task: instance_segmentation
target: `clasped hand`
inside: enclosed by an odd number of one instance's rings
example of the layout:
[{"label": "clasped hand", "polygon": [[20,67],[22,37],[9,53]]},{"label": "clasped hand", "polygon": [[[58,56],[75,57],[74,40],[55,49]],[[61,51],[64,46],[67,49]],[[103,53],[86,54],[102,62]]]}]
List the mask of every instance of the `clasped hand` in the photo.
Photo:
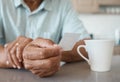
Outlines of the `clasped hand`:
[{"label": "clasped hand", "polygon": [[19,37],[14,41],[5,45],[5,53],[7,56],[7,60],[6,64],[10,64],[13,68],[17,68],[19,69],[23,67],[26,69],[27,69],[32,72],[32,73],[41,77],[49,76],[55,73],[59,70],[60,66],[61,54],[61,48],[52,41],[47,39],[39,38],[38,38],[34,40],[32,40],[32,39],[21,36]]}]

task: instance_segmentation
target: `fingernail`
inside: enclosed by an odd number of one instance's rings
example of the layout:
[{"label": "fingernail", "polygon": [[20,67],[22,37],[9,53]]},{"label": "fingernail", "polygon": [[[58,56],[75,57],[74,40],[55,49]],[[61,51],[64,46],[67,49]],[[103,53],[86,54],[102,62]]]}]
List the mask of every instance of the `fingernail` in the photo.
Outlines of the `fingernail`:
[{"label": "fingernail", "polygon": [[19,69],[21,69],[21,67],[19,66],[16,67]]},{"label": "fingernail", "polygon": [[9,65],[9,61],[6,61],[6,64]]},{"label": "fingernail", "polygon": [[13,64],[13,68],[16,68],[15,64],[14,66]]}]

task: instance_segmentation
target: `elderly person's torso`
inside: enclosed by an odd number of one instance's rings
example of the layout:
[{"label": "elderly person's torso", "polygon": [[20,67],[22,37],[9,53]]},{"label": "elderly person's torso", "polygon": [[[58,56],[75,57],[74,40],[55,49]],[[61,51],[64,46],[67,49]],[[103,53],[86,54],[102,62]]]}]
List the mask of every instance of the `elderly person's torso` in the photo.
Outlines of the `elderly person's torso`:
[{"label": "elderly person's torso", "polygon": [[[81,33],[81,38],[88,36],[82,25],[79,21],[79,23],[76,23],[80,20],[78,19],[76,19],[76,17],[75,13],[71,9],[71,5],[69,1],[70,0],[63,1],[65,0],[44,0],[41,4],[37,9],[31,12],[30,8],[27,6],[23,0],[0,0],[1,6],[0,16],[2,17],[2,20],[0,19],[2,22],[2,24],[0,24],[0,37],[2,41],[10,42],[14,40],[17,37],[21,35],[32,38],[41,37],[47,38],[52,40],[56,43],[58,43],[63,34],[67,32]],[[75,21],[74,19],[75,18]],[[70,19],[72,20],[69,20]],[[78,27],[75,27],[76,26]]]}]

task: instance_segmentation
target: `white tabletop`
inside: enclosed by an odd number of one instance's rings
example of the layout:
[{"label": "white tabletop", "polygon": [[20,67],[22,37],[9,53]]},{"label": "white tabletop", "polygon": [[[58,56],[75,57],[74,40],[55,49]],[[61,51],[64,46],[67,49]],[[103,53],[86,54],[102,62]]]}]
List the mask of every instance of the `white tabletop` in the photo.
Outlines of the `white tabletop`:
[{"label": "white tabletop", "polygon": [[45,78],[40,78],[34,75],[30,72],[23,69],[22,70],[12,69],[0,69],[0,82],[120,82],[120,56],[117,55],[113,57],[112,66],[111,71],[107,72],[100,73],[91,71],[88,64],[85,62],[80,62],[68,64],[66,64],[63,66],[62,66],[60,71],[53,76]]}]

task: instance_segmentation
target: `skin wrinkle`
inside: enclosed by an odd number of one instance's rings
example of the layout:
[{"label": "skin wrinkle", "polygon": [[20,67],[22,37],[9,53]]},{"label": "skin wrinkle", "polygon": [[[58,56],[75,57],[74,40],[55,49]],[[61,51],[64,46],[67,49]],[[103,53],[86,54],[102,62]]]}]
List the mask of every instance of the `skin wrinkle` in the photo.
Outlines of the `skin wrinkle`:
[{"label": "skin wrinkle", "polygon": [[[29,54],[29,56],[26,55],[25,58],[29,59],[32,58],[33,60],[36,59],[38,57],[39,59],[50,58],[52,54],[56,54],[54,56],[57,56],[59,51],[60,52],[59,49],[56,49],[56,51],[54,51],[55,48],[54,47],[53,48],[35,48],[33,47],[33,48],[29,48],[28,51],[30,51],[31,50],[35,52],[29,52],[25,54]],[[33,55],[32,54],[35,54],[35,56],[34,57],[32,57]],[[46,51],[47,51],[47,52]],[[31,54],[31,55],[30,54]],[[35,57],[35,58],[34,58]]]},{"label": "skin wrinkle", "polygon": [[[29,41],[31,41],[33,40],[22,36],[19,36],[16,40],[12,42],[7,44],[7,47],[5,47],[5,51],[7,52],[8,59],[14,68],[18,67],[16,68],[20,69],[22,67],[22,63],[21,61],[20,63],[20,58],[22,62],[22,54],[21,52],[23,52],[23,50],[27,43],[29,43]],[[25,39],[27,42],[26,44]],[[19,51],[16,50],[20,49],[19,50]],[[21,43],[22,42],[24,43]],[[19,44],[19,45],[18,46],[18,44]],[[22,46],[21,47],[21,45],[22,45]],[[18,54],[19,53],[21,54]],[[19,57],[19,58],[18,59],[18,57]]]},{"label": "skin wrinkle", "polygon": [[22,55],[19,55],[24,53],[22,53],[24,49],[24,48],[26,45],[27,42],[28,43],[32,41],[32,39],[28,38],[29,39],[25,39],[23,43],[25,45],[20,45],[21,46],[17,47],[17,58],[18,58],[21,63],[22,61],[22,57],[23,59]]},{"label": "skin wrinkle", "polygon": [[[1,62],[0,67],[9,68],[13,68],[11,61],[9,65],[4,64],[5,61],[12,59],[16,60],[18,58],[13,58],[15,57],[13,56],[18,57],[16,54],[16,52],[20,56],[22,57],[23,61],[19,63],[22,63],[24,68],[27,69],[33,73],[37,73],[35,75],[39,76],[40,77],[44,77],[52,75],[56,73],[60,68],[60,61],[70,62],[74,62],[84,60],[76,53],[76,49],[70,50],[72,51],[68,51],[66,52],[62,51],[60,47],[51,40],[42,38],[38,38],[30,41],[28,40],[29,38],[22,36],[21,36],[19,37],[12,42],[7,44],[9,45],[8,46],[4,48],[0,46],[0,51],[1,49],[0,53],[1,55],[0,64]],[[30,0],[25,0],[25,1],[29,8],[30,7],[31,12],[35,10],[36,10],[43,0],[31,0],[34,1],[39,1],[36,4],[36,6],[32,7],[33,3],[28,1],[32,1]],[[12,48],[13,50],[11,54],[7,54],[6,56],[6,52],[4,52],[7,48],[7,52],[11,52]],[[18,49],[15,49],[14,47],[17,42],[18,44],[19,42]],[[78,41],[79,45],[84,44],[80,41]],[[9,55],[10,56],[8,60],[7,58],[7,55]],[[29,41],[24,42],[24,39]],[[78,46],[76,45],[75,45],[75,48]],[[20,58],[19,56],[18,61]],[[22,50],[23,48],[23,52]],[[18,66],[17,64],[16,66]],[[33,58],[35,59],[32,59]]]}]

